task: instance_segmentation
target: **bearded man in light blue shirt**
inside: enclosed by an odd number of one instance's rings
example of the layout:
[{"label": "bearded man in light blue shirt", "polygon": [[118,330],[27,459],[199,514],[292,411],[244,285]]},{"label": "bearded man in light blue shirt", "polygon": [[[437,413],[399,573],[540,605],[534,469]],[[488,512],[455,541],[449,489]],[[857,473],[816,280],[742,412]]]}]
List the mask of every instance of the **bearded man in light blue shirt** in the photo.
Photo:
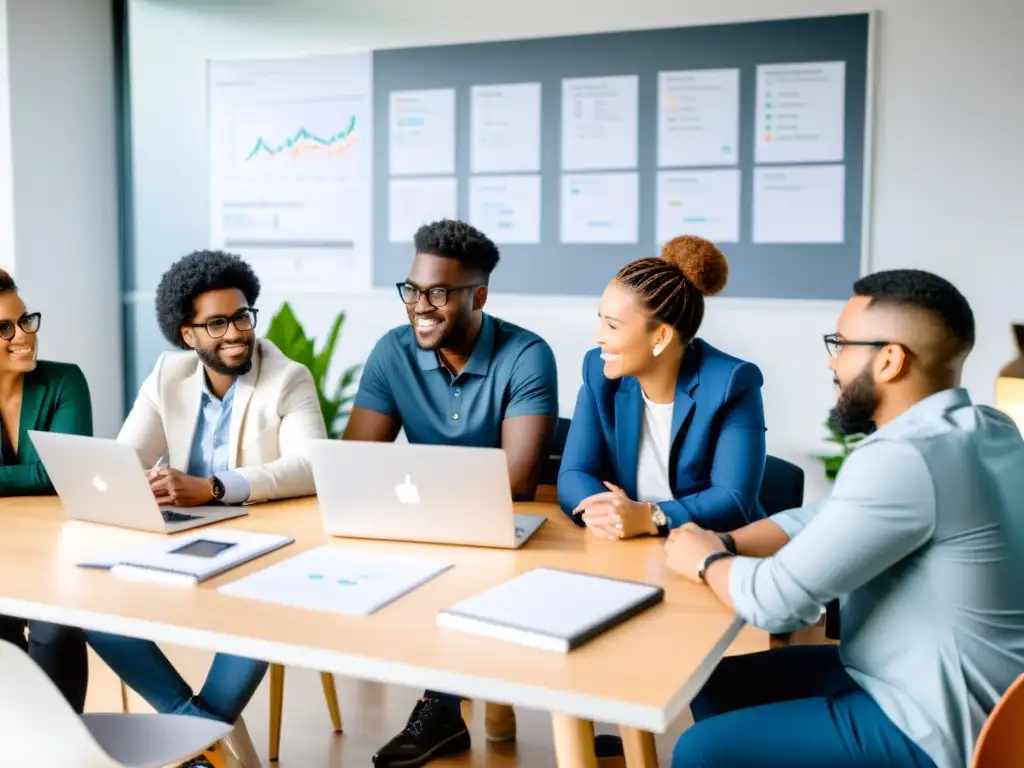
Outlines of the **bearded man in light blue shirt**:
[{"label": "bearded man in light blue shirt", "polygon": [[845,461],[830,497],[820,504],[779,514],[721,537],[692,525],[679,529],[666,544],[669,566],[682,575],[703,582],[750,624],[777,633],[817,622],[828,600],[841,599],[842,639],[839,646],[795,646],[724,660],[691,705],[696,724],[676,743],[673,766],[969,766],[982,724],[1024,665],[1024,441],[1010,418],[990,408],[974,405],[960,383],[963,364],[974,343],[974,316],[964,297],[946,280],[922,271],[902,270],[873,274],[858,281],[834,333],[825,337],[839,394],[832,422],[844,432],[870,434]]}]

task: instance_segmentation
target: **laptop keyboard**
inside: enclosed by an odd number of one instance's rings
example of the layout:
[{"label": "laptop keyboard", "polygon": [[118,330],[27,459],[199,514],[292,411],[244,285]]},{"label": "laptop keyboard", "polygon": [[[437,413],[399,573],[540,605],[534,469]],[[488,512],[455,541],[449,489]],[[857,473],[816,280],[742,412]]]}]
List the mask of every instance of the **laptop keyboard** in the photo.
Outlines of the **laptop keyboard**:
[{"label": "laptop keyboard", "polygon": [[169,510],[160,510],[165,523],[169,523],[184,522],[198,519],[198,516]]}]

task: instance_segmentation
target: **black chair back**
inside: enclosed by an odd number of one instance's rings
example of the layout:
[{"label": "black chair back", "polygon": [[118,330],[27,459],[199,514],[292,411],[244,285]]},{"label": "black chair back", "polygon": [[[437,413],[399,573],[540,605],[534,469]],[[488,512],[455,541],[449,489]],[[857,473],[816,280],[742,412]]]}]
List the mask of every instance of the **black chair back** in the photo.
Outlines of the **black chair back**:
[{"label": "black chair back", "polygon": [[759,501],[768,516],[790,509],[798,508],[803,505],[804,491],[804,470],[798,466],[779,457],[767,455],[764,474],[759,494]]},{"label": "black chair back", "polygon": [[542,468],[539,483],[543,485],[557,485],[557,478],[561,460],[571,420],[567,418],[559,418],[556,424],[551,443],[549,455]]}]

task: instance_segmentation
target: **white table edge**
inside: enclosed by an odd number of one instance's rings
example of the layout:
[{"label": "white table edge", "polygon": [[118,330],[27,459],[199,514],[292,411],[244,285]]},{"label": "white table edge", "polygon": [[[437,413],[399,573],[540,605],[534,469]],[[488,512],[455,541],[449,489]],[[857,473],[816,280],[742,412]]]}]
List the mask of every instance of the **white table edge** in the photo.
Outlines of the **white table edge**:
[{"label": "white table edge", "polygon": [[[312,648],[298,644],[268,641],[175,625],[4,597],[0,597],[0,614],[53,623],[243,657],[388,684],[444,691],[470,698],[517,706],[663,734],[708,678],[745,623],[737,617],[695,672],[664,708],[624,702],[611,697],[582,694],[482,676],[445,671],[431,667],[381,660],[354,654]],[[666,663],[671,663],[671,654],[666,654]]]}]

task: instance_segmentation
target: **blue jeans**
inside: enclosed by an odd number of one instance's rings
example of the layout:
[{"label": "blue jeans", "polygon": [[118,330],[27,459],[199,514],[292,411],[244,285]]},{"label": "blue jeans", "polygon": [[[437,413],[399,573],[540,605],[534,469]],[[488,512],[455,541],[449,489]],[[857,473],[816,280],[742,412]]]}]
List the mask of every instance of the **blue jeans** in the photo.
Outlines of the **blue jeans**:
[{"label": "blue jeans", "polygon": [[263,678],[268,667],[268,663],[224,654],[217,654],[199,695],[195,697],[192,690],[154,642],[104,633],[89,631],[86,636],[88,642],[98,654],[127,685],[138,693],[159,713],[199,716],[227,723],[235,723]]},{"label": "blue jeans", "polygon": [[766,768],[795,768],[903,766],[910,768],[936,768],[929,756],[889,720],[877,703],[846,673],[835,646],[811,645],[786,647],[765,652],[724,659],[691,704],[695,725],[683,733],[674,748],[672,768],[696,768],[704,766],[755,766]]}]

